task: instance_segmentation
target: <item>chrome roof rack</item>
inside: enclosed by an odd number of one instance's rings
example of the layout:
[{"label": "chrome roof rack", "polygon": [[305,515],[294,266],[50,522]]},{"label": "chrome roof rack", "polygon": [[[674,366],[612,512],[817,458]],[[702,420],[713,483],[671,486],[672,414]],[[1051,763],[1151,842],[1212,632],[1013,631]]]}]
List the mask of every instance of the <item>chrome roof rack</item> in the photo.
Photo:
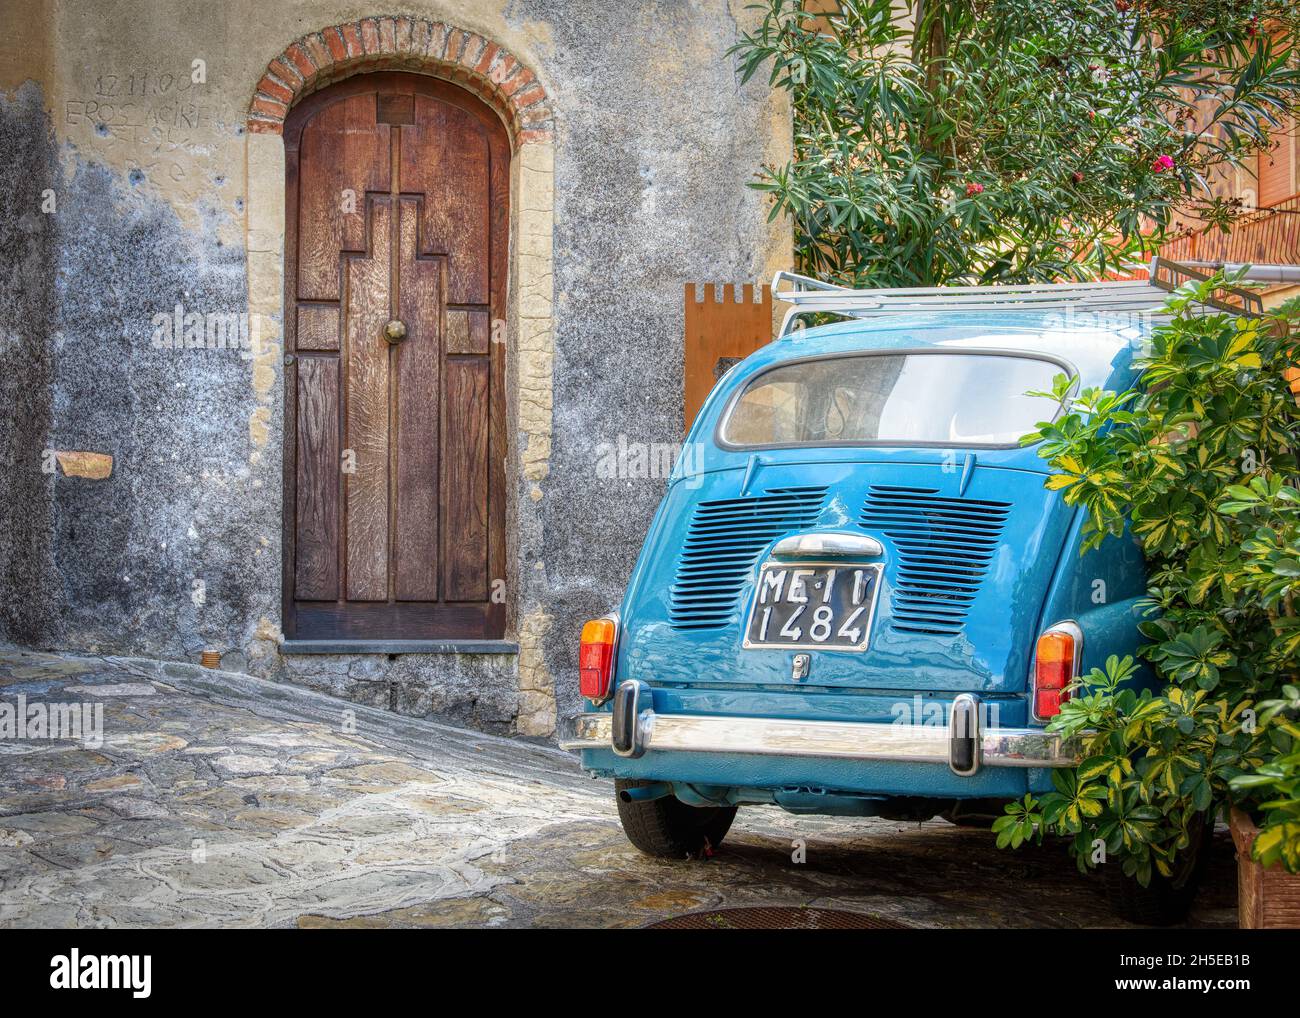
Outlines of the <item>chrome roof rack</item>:
[{"label": "chrome roof rack", "polygon": [[[782,270],[775,274],[772,285],[773,298],[793,305],[785,314],[779,334],[783,337],[801,326],[796,325],[802,316],[823,313],[863,319],[926,311],[1060,311],[1157,316],[1169,293],[1189,280],[1206,280],[1210,275],[1199,269],[1156,257],[1148,265],[1149,278],[1144,280],[1048,284],[965,286],[856,290]],[[1220,309],[1250,315],[1263,313],[1262,298],[1248,290],[1224,286],[1208,304]]]}]

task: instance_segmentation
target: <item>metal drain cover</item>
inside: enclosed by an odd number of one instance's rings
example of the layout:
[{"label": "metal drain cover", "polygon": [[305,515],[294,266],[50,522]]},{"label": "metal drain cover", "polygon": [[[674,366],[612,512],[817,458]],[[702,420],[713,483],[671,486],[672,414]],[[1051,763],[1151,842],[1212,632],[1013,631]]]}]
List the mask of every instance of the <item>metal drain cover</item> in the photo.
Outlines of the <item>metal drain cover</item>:
[{"label": "metal drain cover", "polygon": [[647,924],[648,929],[836,929],[844,930],[881,929],[912,929],[907,925],[872,914],[833,909],[790,907],[729,907],[688,913]]}]

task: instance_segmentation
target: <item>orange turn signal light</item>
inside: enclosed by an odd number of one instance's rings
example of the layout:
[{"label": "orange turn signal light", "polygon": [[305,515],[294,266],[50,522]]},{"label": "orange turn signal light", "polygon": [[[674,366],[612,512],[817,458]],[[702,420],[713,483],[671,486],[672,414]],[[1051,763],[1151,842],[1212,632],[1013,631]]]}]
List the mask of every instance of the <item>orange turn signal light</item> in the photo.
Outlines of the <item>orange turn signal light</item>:
[{"label": "orange turn signal light", "polygon": [[1040,720],[1046,720],[1060,713],[1060,706],[1069,696],[1066,687],[1073,681],[1077,652],[1075,636],[1065,629],[1053,628],[1043,633],[1037,642],[1034,673],[1034,716]]},{"label": "orange turn signal light", "polygon": [[617,622],[612,618],[606,617],[586,622],[581,630],[579,657],[580,692],[583,697],[596,701],[602,701],[608,697],[612,677],[614,653],[617,631]]}]

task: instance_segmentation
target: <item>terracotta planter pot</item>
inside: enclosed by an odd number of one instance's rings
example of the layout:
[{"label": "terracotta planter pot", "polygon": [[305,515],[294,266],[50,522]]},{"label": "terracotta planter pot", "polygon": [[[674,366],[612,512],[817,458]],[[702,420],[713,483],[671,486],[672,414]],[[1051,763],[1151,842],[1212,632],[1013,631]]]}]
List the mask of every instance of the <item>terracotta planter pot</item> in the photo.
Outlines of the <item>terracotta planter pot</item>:
[{"label": "terracotta planter pot", "polygon": [[1266,869],[1250,858],[1251,847],[1259,831],[1248,814],[1235,808],[1231,810],[1230,828],[1237,852],[1239,899],[1239,927],[1245,929],[1276,928],[1300,928],[1300,875],[1289,874],[1277,864]]}]

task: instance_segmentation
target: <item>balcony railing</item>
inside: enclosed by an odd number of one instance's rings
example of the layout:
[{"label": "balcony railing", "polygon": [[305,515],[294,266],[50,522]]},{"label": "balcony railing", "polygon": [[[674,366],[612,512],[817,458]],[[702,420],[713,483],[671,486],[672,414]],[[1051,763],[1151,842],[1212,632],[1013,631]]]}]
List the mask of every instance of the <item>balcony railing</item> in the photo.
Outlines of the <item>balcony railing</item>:
[{"label": "balcony railing", "polygon": [[1211,263],[1300,264],[1300,193],[1272,205],[1245,213],[1233,221],[1226,233],[1215,226],[1194,228],[1183,232],[1162,246],[1159,253],[1162,258],[1185,263]]}]

